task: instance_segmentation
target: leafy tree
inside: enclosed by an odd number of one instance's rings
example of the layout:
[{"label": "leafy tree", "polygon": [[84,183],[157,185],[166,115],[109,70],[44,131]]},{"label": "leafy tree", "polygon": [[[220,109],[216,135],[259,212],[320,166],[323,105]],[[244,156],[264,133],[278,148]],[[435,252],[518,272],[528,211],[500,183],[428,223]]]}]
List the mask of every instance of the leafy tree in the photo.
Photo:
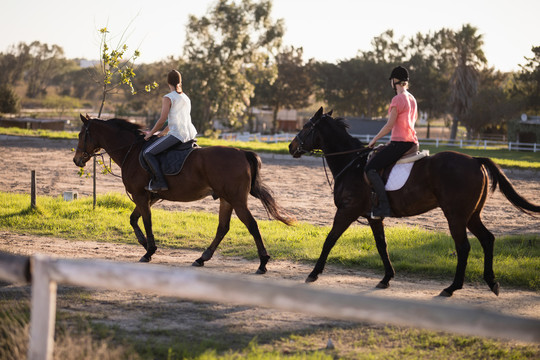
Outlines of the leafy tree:
[{"label": "leafy tree", "polygon": [[273,131],[275,132],[277,128],[277,115],[279,110],[284,108],[287,109],[302,108],[308,105],[313,86],[309,70],[309,65],[305,65],[303,61],[303,49],[291,47],[279,53],[276,57],[277,69],[277,78],[273,81],[265,79],[256,86],[255,95],[255,104],[268,105],[273,108]]},{"label": "leafy tree", "polygon": [[26,96],[30,98],[35,98],[46,94],[47,89],[55,75],[62,71],[64,55],[63,50],[59,45],[50,45],[41,43],[38,41],[34,41],[27,47],[27,53],[23,55],[29,57],[25,77],[28,85],[26,93]]},{"label": "leafy tree", "polygon": [[502,73],[493,69],[486,68],[479,73],[479,90],[472,100],[471,105],[463,120],[467,125],[470,139],[484,132],[496,132],[500,133],[505,127],[506,121],[519,113],[519,108],[520,104],[513,100],[508,89],[512,75]]},{"label": "leafy tree", "polygon": [[245,108],[249,106],[254,90],[254,86],[248,77],[248,72],[253,73],[254,68],[264,67],[267,59],[279,48],[284,31],[282,20],[274,21],[270,18],[272,1],[268,0],[257,1],[247,0],[232,2],[225,0],[218,0],[205,17],[198,18],[190,15],[184,51],[186,65],[182,72],[184,77],[190,82],[185,91],[191,91],[196,101],[192,101],[192,114],[195,125],[200,132],[210,127],[210,121],[217,118],[226,120],[232,125],[242,120]]},{"label": "leafy tree", "polygon": [[[112,47],[107,39],[108,29],[105,27],[98,30],[101,35],[100,50],[101,55],[100,60],[99,67],[94,69],[94,80],[102,87],[101,98],[101,102],[98,117],[101,115],[107,96],[112,93],[116,93],[119,87],[123,85],[127,86],[130,90],[132,94],[136,93],[133,83],[133,79],[136,75],[134,69],[134,62],[141,54],[136,49],[131,57],[127,57],[128,46],[124,42],[124,36],[127,28],[120,38],[116,47]],[[154,82],[145,88],[148,92],[157,87],[157,83]]]},{"label": "leafy tree", "polygon": [[458,32],[451,32],[447,38],[448,44],[448,48],[453,55],[455,66],[450,81],[450,102],[453,118],[450,139],[456,139],[458,126],[459,122],[464,122],[469,131],[471,127],[465,123],[465,119],[472,105],[472,101],[478,90],[478,72],[481,67],[486,64],[487,60],[482,49],[483,43],[483,35],[477,34],[478,29],[466,23]]},{"label": "leafy tree", "polygon": [[17,113],[20,108],[20,104],[19,99],[11,87],[7,84],[0,84],[0,113]]},{"label": "leafy tree", "polygon": [[523,99],[523,103],[524,111],[534,112],[536,113],[540,112],[540,46],[533,46],[531,50],[533,53],[533,58],[524,57],[528,62],[524,65],[520,65],[521,69],[517,77],[517,82],[512,91],[514,96],[518,96]]}]

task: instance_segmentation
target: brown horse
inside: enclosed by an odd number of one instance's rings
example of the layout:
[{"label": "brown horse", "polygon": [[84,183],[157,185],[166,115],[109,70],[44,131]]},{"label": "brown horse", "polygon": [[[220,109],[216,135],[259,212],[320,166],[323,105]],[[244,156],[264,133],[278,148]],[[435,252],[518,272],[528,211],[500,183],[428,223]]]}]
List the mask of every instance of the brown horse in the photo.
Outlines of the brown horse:
[{"label": "brown horse", "polygon": [[[156,193],[149,192],[143,188],[149,183],[150,175],[140,166],[139,155],[145,141],[140,126],[121,119],[101,120],[81,116],[83,125],[79,135],[79,141],[73,161],[77,166],[82,167],[101,149],[106,151],[121,169],[123,183],[136,206],[129,219],[139,242],[147,251],[140,261],[148,263],[157,249],[153,235],[150,208],[159,199],[184,202],[199,200],[210,195],[220,199],[219,224],[213,242],[192,265],[203,266],[205,261],[209,260],[228,231],[233,210],[248,229],[255,241],[261,263],[256,273],[265,273],[269,258],[259,231],[258,225],[247,206],[249,193],[260,200],[267,211],[272,217],[286,224],[290,224],[291,220],[276,203],[270,191],[262,182],[260,177],[261,159],[254,152],[218,146],[199,148],[192,151],[178,175],[165,177],[169,185],[169,190]],[[142,215],[146,238],[137,222]]]},{"label": "brown horse", "polygon": [[[394,217],[412,216],[424,213],[437,207],[441,208],[448,222],[451,235],[455,243],[457,254],[457,267],[453,283],[441,292],[441,296],[451,296],[455,290],[462,289],[470,246],[467,236],[467,228],[479,239],[484,252],[484,279],[495,294],[499,294],[499,285],[495,280],[492,264],[493,258],[494,236],[484,225],[481,220],[481,212],[488,197],[491,178],[491,191],[495,190],[498,184],[500,190],[513,205],[524,212],[540,212],[540,207],[529,202],[517,193],[508,179],[497,165],[490,159],[473,157],[455,152],[446,151],[422,159],[414,164],[409,178],[402,189],[387,192]],[[348,134],[344,120],[331,118],[331,112],[324,115],[321,107],[288,146],[290,154],[296,158],[315,150],[322,150],[335,181],[334,194],[334,201],[337,208],[332,228],[326,239],[320,256],[313,270],[305,281],[314,282],[323,271],[328,255],[342,233],[359,217],[365,217],[369,223],[375,238],[377,248],[385,268],[385,276],[376,287],[387,288],[395,273],[389,258],[382,219],[376,220],[370,218],[372,192],[363,175],[369,149],[357,139]]]}]

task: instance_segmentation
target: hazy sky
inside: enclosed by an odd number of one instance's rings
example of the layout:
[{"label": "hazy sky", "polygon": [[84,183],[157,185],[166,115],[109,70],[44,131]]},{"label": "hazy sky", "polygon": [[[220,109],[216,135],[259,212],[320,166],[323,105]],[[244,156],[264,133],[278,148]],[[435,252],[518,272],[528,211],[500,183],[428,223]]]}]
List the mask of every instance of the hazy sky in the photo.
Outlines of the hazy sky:
[{"label": "hazy sky", "polygon": [[[464,24],[469,23],[479,29],[479,33],[484,35],[484,49],[489,65],[503,71],[518,70],[518,64],[526,64],[525,56],[532,57],[531,46],[540,46],[540,0],[455,0],[451,1],[421,0],[398,1],[394,0],[273,0],[272,18],[284,18],[286,29],[284,44],[304,48],[305,58],[333,62],[354,57],[359,50],[369,50],[371,39],[388,29],[393,29],[397,38],[411,36],[419,32],[425,34],[445,27],[457,30]],[[166,2],[135,0],[128,1],[98,0],[83,1],[69,0],[2,0],[0,4],[0,52],[6,51],[10,45],[37,40],[49,44],[57,44],[63,48],[67,58],[81,58],[96,59],[99,55],[99,37],[97,29],[107,26],[113,35],[119,35],[133,21],[127,41],[130,49],[140,48],[141,56],[138,62],[150,62],[181,55],[188,15],[203,16],[215,0],[175,0]]]}]

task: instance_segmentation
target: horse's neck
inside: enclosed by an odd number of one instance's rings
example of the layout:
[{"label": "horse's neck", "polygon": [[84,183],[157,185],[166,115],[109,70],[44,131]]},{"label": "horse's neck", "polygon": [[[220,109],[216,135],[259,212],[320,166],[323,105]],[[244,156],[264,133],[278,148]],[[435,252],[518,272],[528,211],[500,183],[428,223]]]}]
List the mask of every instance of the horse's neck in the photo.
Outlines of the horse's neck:
[{"label": "horse's neck", "polygon": [[123,143],[118,141],[118,136],[112,131],[107,129],[102,132],[99,141],[101,146],[118,166],[122,167],[123,163],[125,159],[128,154],[128,152],[132,150],[135,139],[131,139]]},{"label": "horse's neck", "polygon": [[327,162],[330,169],[333,175],[335,176],[341,172],[345,167],[349,165],[352,160],[358,156],[353,153],[347,154],[331,155],[333,154],[345,152],[352,150],[360,149],[361,148],[352,141],[353,137],[347,136],[348,137],[343,136],[338,139],[326,139],[324,148],[322,149],[324,154],[329,156],[326,157]]}]

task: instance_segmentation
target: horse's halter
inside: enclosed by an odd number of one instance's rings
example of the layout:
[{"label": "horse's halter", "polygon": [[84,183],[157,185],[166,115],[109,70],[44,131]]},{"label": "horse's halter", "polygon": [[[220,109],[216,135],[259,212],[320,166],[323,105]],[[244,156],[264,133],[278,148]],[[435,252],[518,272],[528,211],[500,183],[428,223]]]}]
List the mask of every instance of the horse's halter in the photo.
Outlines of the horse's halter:
[{"label": "horse's halter", "polygon": [[89,129],[91,120],[88,120],[87,124],[83,124],[85,132],[84,135],[83,149],[77,147],[76,150],[81,152],[82,153],[82,157],[86,159],[90,159],[92,156],[96,156],[95,152],[100,148],[97,148],[94,149],[92,154],[89,154],[86,150],[87,146],[87,140],[90,139],[91,141],[91,137]]},{"label": "horse's halter", "polygon": [[[307,124],[304,127],[304,128],[301,132],[297,134],[295,138],[298,140],[299,145],[296,150],[295,149],[294,155],[301,154],[305,154],[313,151],[313,149],[311,150],[307,150],[303,149],[303,146],[307,137],[311,135],[311,139],[312,141],[315,135],[314,130],[316,125],[317,125],[324,115],[314,122],[312,117]],[[310,126],[306,133],[301,136],[300,136],[305,129],[306,126]]]}]

